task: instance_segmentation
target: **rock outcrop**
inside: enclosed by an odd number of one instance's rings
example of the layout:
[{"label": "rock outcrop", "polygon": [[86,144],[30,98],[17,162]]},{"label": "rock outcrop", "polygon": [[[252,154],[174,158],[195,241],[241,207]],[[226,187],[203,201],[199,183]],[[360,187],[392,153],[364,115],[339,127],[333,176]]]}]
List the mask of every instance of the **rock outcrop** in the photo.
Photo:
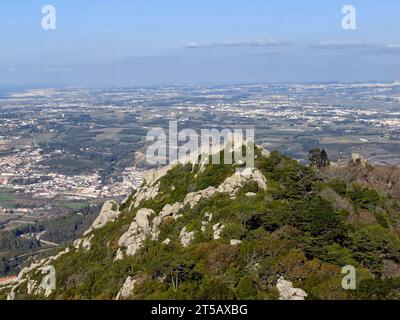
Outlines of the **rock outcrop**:
[{"label": "rock outcrop", "polygon": [[228,193],[232,195],[236,194],[246,182],[255,181],[258,185],[261,190],[267,190],[267,183],[266,179],[263,175],[258,169],[252,168],[246,168],[242,171],[238,171],[232,176],[226,179],[218,188],[218,192],[224,193]]},{"label": "rock outcrop", "polygon": [[75,240],[73,244],[75,249],[78,251],[80,249],[84,249],[82,250],[89,251],[91,248],[92,244],[91,242],[94,237],[94,235],[93,234],[88,237],[86,237],[79,239]]},{"label": "rock outcrop", "polygon": [[138,206],[142,203],[141,202],[153,199],[158,195],[160,186],[158,182],[156,184],[148,186],[146,185],[140,188],[136,194],[133,200],[134,200],[130,208],[130,209],[140,207]]},{"label": "rock outcrop", "polygon": [[201,231],[203,232],[207,231],[206,230],[207,225],[211,222],[212,218],[212,213],[205,213],[202,221]]},{"label": "rock outcrop", "polygon": [[223,231],[224,227],[225,226],[220,223],[216,223],[218,224],[213,225],[213,239],[216,240],[220,239],[222,231]]},{"label": "rock outcrop", "polygon": [[159,179],[166,175],[169,171],[175,167],[179,163],[175,163],[170,165],[162,167],[163,168],[151,170],[145,173],[144,174],[143,179],[144,181],[142,186],[138,188],[132,200],[132,205],[131,203],[130,209],[134,208],[138,208],[141,202],[153,199],[158,195],[160,186]]},{"label": "rock outcrop", "polygon": [[[129,227],[128,231],[123,234],[120,238],[118,242],[119,246],[126,248],[126,255],[134,255],[138,249],[142,246],[143,242],[149,237],[153,240],[157,239],[158,232],[157,228],[151,226],[149,219],[150,216],[155,215],[154,211],[150,209],[143,208],[138,211],[134,220]],[[116,256],[121,257],[120,253]]]},{"label": "rock outcrop", "polygon": [[189,232],[186,227],[182,227],[184,228],[181,230],[179,238],[181,243],[183,247],[188,247],[191,242],[194,238],[195,234],[194,231]]},{"label": "rock outcrop", "polygon": [[46,287],[42,287],[41,283],[38,283],[38,281],[33,279],[33,272],[35,271],[40,272],[40,270],[45,270],[50,267],[51,267],[51,263],[58,259],[62,256],[70,252],[70,248],[67,247],[56,255],[49,257],[33,263],[28,267],[23,268],[18,275],[17,279],[17,283],[13,286],[11,290],[7,296],[7,300],[15,300],[16,293],[21,285],[26,283],[27,287],[27,293],[33,295],[38,295],[43,293],[46,298],[51,294],[54,289],[55,288],[50,286]]},{"label": "rock outcrop", "polygon": [[279,299],[282,300],[303,300],[307,297],[307,293],[303,290],[298,288],[293,288],[293,284],[289,281],[287,281],[282,277],[280,277],[277,282],[276,286],[279,292]]},{"label": "rock outcrop", "polygon": [[102,228],[109,222],[114,221],[117,219],[120,214],[119,209],[118,211],[119,206],[117,202],[113,201],[106,201],[103,206],[99,215],[93,223],[91,227],[87,230],[84,232],[84,236],[88,235],[90,233],[94,230]]},{"label": "rock outcrop", "polygon": [[[123,259],[124,255],[123,248],[126,249],[126,255],[130,256],[135,254],[142,246],[144,242],[147,238],[154,240],[158,239],[159,232],[158,228],[166,217],[171,217],[176,220],[182,216],[179,212],[186,206],[192,209],[203,199],[209,198],[218,193],[227,193],[234,195],[247,183],[251,181],[255,181],[261,190],[267,190],[267,184],[266,179],[258,169],[252,168],[245,168],[244,170],[238,171],[228,178],[216,188],[214,187],[209,187],[205,189],[194,192],[188,193],[183,201],[165,205],[157,215],[154,211],[146,208],[139,209],[134,220],[130,226],[127,232],[122,235],[118,243],[120,247],[116,256],[116,260]],[[155,186],[159,187],[159,181],[155,180],[169,172],[165,169],[161,171],[153,171],[147,178],[147,184],[153,184],[150,186],[146,186],[140,189],[133,200],[138,206],[141,201],[157,196],[152,192],[156,189],[150,189]],[[224,226],[219,224],[213,226],[213,239],[219,239]],[[194,236],[190,234],[184,233],[180,240],[185,247],[189,245]],[[209,215],[202,226],[202,231],[205,231],[206,224],[211,221],[213,215]],[[150,216],[155,217],[150,221]],[[146,194],[143,197],[142,193]],[[172,168],[170,166],[165,168]]]},{"label": "rock outcrop", "polygon": [[138,279],[134,279],[130,276],[128,276],[120,290],[117,295],[116,300],[121,300],[129,298],[130,295],[132,295],[135,285],[138,281]]},{"label": "rock outcrop", "polygon": [[256,193],[252,192],[247,192],[245,195],[248,197],[255,197],[256,195]]}]

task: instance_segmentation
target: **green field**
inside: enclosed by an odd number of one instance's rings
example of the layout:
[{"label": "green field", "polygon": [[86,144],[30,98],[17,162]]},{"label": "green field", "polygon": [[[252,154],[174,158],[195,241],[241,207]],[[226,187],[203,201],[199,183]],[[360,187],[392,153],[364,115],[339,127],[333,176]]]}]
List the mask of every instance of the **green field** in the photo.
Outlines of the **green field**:
[{"label": "green field", "polygon": [[14,200],[13,190],[4,188],[0,188],[0,202],[9,202],[13,200]]},{"label": "green field", "polygon": [[80,201],[82,202],[70,202],[64,203],[64,206],[70,209],[76,210],[78,211],[84,209],[86,206],[87,208],[88,203],[86,202]]},{"label": "green field", "polygon": [[102,129],[102,133],[97,134],[95,140],[97,142],[105,140],[111,140],[118,141],[119,139],[119,135],[122,130],[122,128],[104,128],[106,129]]}]

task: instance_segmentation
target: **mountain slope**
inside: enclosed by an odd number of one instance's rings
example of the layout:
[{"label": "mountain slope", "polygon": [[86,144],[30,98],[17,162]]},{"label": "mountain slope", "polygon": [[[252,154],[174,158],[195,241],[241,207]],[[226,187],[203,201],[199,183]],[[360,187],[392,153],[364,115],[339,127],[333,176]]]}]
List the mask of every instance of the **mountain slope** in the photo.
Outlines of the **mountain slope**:
[{"label": "mountain slope", "polygon": [[[273,152],[269,154],[257,148],[254,169],[242,168],[238,165],[203,165],[179,164],[146,174],[144,184],[121,204],[107,202],[93,225],[82,238],[56,256],[41,261],[22,271],[16,284],[0,291],[4,298],[31,299],[258,299],[400,299],[400,274],[399,201],[387,194],[359,184],[352,184],[333,177],[322,181],[320,172]],[[345,264],[355,266],[357,273],[357,290],[342,289],[342,268]],[[56,269],[56,289],[46,291],[40,287],[43,275],[39,268],[51,265]]]}]

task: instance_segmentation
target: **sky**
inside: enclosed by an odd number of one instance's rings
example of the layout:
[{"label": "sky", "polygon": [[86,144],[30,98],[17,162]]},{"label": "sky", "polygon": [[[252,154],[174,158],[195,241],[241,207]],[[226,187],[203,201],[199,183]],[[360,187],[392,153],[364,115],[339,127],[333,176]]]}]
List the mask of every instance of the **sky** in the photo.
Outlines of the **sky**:
[{"label": "sky", "polygon": [[[27,86],[109,85],[126,86],[133,85],[239,83],[393,81],[400,80],[400,1],[394,0],[159,0],[1,0],[0,8],[0,86]],[[42,8],[46,5],[53,5],[56,10],[56,30],[46,30],[42,28]],[[356,10],[356,30],[346,30],[342,28],[342,8],[346,5],[352,5]]]}]

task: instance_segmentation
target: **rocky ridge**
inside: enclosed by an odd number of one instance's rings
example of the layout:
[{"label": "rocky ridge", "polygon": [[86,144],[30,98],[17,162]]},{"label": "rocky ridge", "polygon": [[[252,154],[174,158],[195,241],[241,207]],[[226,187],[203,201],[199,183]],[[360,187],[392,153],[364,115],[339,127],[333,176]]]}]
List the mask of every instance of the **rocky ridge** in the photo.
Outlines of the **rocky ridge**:
[{"label": "rocky ridge", "polygon": [[[360,294],[343,290],[341,268],[345,265],[353,265],[369,287],[372,281],[389,287],[390,296],[396,296],[400,246],[400,240],[392,230],[396,229],[396,205],[393,199],[387,199],[372,190],[338,181],[322,181],[313,169],[276,153],[264,155],[258,151],[254,169],[240,165],[222,166],[195,165],[191,163],[176,164],[146,173],[144,184],[120,204],[110,201],[105,203],[97,218],[81,238],[54,256],[36,261],[21,271],[15,284],[0,291],[0,295],[9,299],[105,299],[269,299],[292,300],[317,299],[345,299]],[[54,267],[57,274],[57,288],[43,286],[44,271]],[[375,217],[358,224],[366,214]],[[366,245],[376,251],[362,252]],[[380,278],[383,273],[386,277],[381,284]]]}]

